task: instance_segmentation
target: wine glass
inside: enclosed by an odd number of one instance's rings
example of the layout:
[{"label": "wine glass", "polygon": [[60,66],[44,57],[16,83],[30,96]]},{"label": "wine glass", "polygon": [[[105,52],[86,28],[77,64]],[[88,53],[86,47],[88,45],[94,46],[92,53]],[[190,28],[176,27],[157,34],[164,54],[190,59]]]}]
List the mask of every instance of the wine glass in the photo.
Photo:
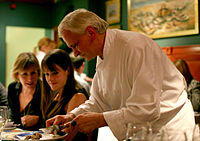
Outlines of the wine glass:
[{"label": "wine glass", "polygon": [[164,128],[160,128],[162,129],[155,133],[152,139],[152,141],[188,141],[188,140],[190,141],[191,139],[188,139],[188,137],[185,131],[181,130],[182,129],[178,130],[173,129],[165,127]]},{"label": "wine glass", "polygon": [[147,141],[148,139],[148,135],[150,134],[149,129],[151,130],[146,123],[134,123],[133,126],[133,132],[132,141]]},{"label": "wine glass", "polygon": [[[1,137],[1,132],[2,134],[4,128],[7,123],[8,117],[8,110],[7,106],[0,106],[0,135]],[[2,137],[1,138],[2,140]]]},{"label": "wine glass", "polygon": [[150,123],[148,122],[146,123],[128,123],[127,128],[126,137],[126,141],[153,141],[151,140],[152,134],[152,128]]},{"label": "wine glass", "polygon": [[132,123],[128,123],[127,126],[126,139],[126,141],[132,141],[133,131],[133,124]]},{"label": "wine glass", "polygon": [[200,141],[200,131],[199,124],[196,124],[193,130],[192,139],[192,141]]}]

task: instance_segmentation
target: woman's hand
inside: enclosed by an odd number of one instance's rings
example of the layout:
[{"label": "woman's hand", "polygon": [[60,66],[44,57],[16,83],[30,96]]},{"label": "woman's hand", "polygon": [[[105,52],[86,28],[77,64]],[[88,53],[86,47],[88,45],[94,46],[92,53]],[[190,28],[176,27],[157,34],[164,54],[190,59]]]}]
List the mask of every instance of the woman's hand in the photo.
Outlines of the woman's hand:
[{"label": "woman's hand", "polygon": [[21,118],[21,122],[24,127],[31,127],[37,124],[39,120],[39,116],[33,115],[26,115],[22,117]]},{"label": "woman's hand", "polygon": [[66,115],[57,115],[52,118],[48,119],[46,122],[46,127],[48,127],[52,125],[62,125],[74,119],[72,118],[75,118],[75,115],[70,113]]}]

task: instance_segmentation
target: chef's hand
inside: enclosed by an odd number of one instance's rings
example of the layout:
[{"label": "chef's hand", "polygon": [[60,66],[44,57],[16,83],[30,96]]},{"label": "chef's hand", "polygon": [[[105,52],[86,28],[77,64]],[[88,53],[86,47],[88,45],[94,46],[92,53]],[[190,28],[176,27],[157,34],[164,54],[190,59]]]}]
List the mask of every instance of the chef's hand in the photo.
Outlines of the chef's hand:
[{"label": "chef's hand", "polygon": [[33,126],[37,124],[39,120],[39,116],[33,115],[26,115],[22,117],[21,118],[21,122],[24,127],[29,127]]},{"label": "chef's hand", "polygon": [[75,115],[70,113],[66,115],[57,115],[52,118],[48,119],[46,122],[46,127],[48,127],[52,125],[62,125],[70,121],[74,118],[75,118]]},{"label": "chef's hand", "polygon": [[66,141],[72,141],[76,135],[78,133],[79,129],[78,125],[74,124],[72,124],[73,119],[71,122],[66,123],[66,127],[68,128],[64,128],[62,131],[66,133],[68,133],[68,135],[63,139]]},{"label": "chef's hand", "polygon": [[75,136],[77,133],[79,129],[79,127],[75,124],[72,125],[71,123],[72,119],[76,116],[75,115],[70,113],[66,115],[56,115],[56,116],[52,118],[47,120],[46,123],[46,127],[48,127],[52,125],[61,125],[65,124],[65,127],[67,128],[62,129],[62,131],[67,133],[68,134],[65,138],[64,140],[68,141],[72,141]]},{"label": "chef's hand", "polygon": [[107,124],[104,118],[103,113],[87,112],[82,114],[81,114],[77,116],[77,117],[73,119],[76,123],[76,126],[78,126],[80,132],[87,134],[92,132],[95,129],[100,127],[107,126]]}]

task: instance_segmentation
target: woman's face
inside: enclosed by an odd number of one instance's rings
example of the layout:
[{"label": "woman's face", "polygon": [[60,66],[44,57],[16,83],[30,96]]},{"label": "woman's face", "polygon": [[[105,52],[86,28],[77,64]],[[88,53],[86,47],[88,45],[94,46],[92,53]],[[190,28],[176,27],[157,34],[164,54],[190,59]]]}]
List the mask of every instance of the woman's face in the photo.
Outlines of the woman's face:
[{"label": "woman's face", "polygon": [[50,71],[50,70],[46,68],[44,72],[45,76],[45,78],[47,82],[51,88],[51,90],[53,90],[54,91],[63,89],[67,81],[68,77],[68,71],[66,70],[64,70],[59,66],[55,64],[56,71]]},{"label": "woman's face", "polygon": [[19,71],[18,76],[18,78],[20,82],[22,85],[22,87],[26,88],[33,89],[36,87],[39,76],[37,70],[36,68],[35,70],[35,66],[30,66],[25,70],[23,70]]}]

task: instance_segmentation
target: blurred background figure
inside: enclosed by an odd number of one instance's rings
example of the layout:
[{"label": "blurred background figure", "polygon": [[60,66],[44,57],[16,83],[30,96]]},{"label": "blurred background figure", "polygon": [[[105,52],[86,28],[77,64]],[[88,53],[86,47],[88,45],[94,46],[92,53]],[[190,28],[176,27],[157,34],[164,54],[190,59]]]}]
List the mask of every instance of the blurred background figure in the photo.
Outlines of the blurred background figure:
[{"label": "blurred background figure", "polygon": [[185,78],[187,85],[188,98],[191,100],[193,107],[195,112],[200,112],[200,82],[193,78],[192,74],[191,74],[188,66],[186,62],[187,61],[185,61],[181,59],[177,59],[174,63],[177,68],[182,74]]},{"label": "blurred background figure", "polygon": [[[67,52],[61,49],[55,49],[47,54],[42,61],[43,82],[42,89],[43,89],[42,96],[42,100],[41,104],[42,106],[43,124],[44,128],[45,126],[45,121],[50,118],[56,115],[65,114],[69,113],[69,112],[83,103],[88,99],[88,95],[85,89],[78,83],[77,82],[74,77],[74,72],[73,65],[69,56]],[[79,132],[74,140],[80,141],[78,140],[84,141],[88,139],[88,135]]]},{"label": "blurred background figure", "polygon": [[56,42],[57,41],[51,40],[50,45],[49,43],[50,49],[50,51],[57,48],[58,46]]},{"label": "blurred background figure", "polygon": [[8,106],[7,95],[7,91],[3,84],[0,82],[0,106]]},{"label": "blurred background figure", "polygon": [[12,76],[15,81],[9,84],[8,89],[8,103],[9,107],[11,110],[11,120],[15,122],[13,123],[20,124],[21,124],[21,128],[31,130],[36,130],[40,128],[41,114],[40,106],[41,96],[41,82],[39,78],[40,78],[40,66],[38,61],[36,57],[33,53],[29,52],[25,52],[20,54],[19,55],[14,63],[12,70]]},{"label": "blurred background figure", "polygon": [[[57,48],[57,46],[56,42],[47,37],[44,37],[39,40],[37,45],[34,49],[34,51],[33,51],[37,58],[40,64],[41,64],[42,60],[47,53],[52,50]],[[37,47],[38,49],[40,51],[37,51]]]},{"label": "blurred background figure", "polygon": [[85,88],[89,95],[90,93],[90,86],[92,82],[92,78],[90,78],[84,73],[85,63],[85,59],[79,56],[78,57],[74,57],[73,51],[71,54],[70,52],[70,56],[73,63],[74,69],[74,76],[77,81]]}]

